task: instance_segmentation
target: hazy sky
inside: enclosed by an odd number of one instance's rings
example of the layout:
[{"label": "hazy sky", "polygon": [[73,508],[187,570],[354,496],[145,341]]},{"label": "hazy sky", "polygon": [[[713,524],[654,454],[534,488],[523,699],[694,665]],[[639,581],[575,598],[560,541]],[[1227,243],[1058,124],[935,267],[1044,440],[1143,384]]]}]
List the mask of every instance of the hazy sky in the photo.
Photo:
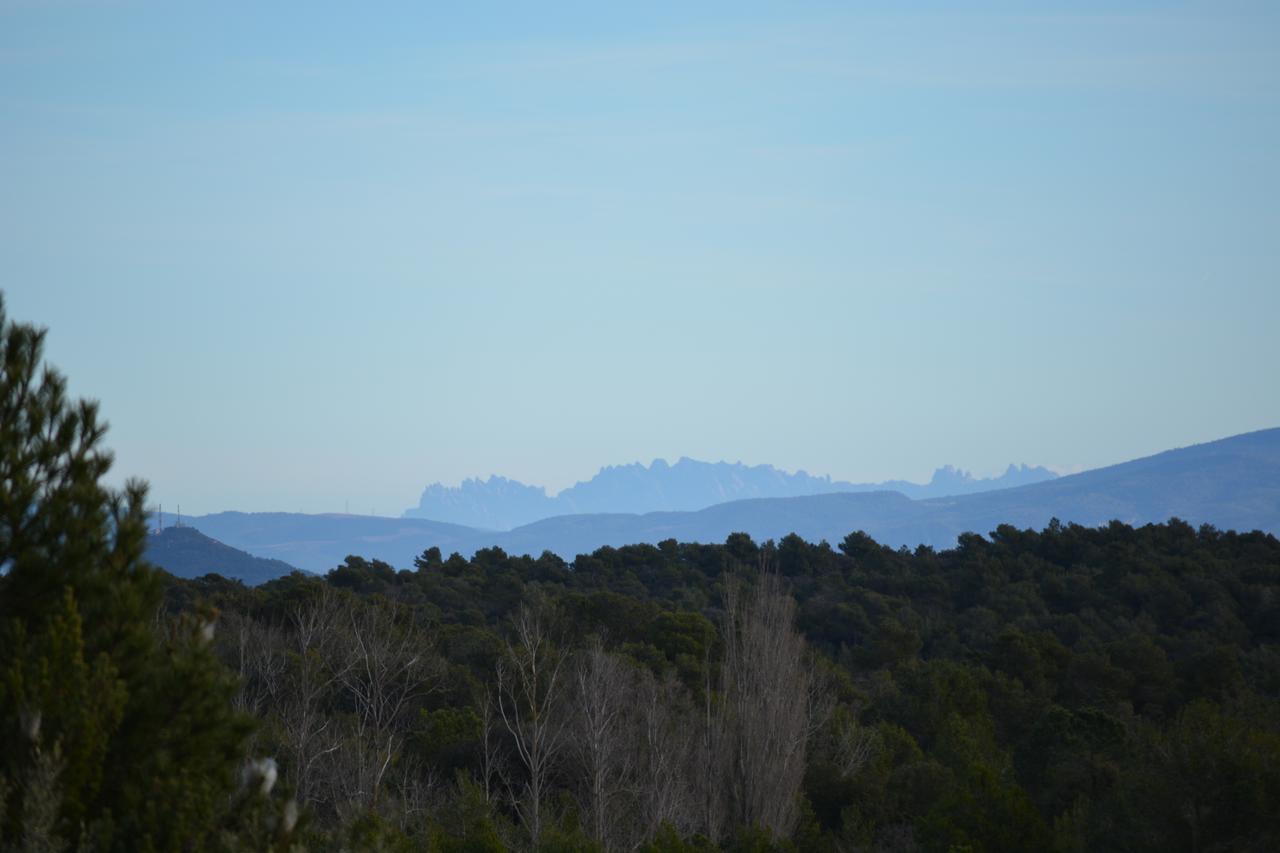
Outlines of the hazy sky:
[{"label": "hazy sky", "polygon": [[47,352],[78,394],[102,400],[119,473],[149,478],[154,499],[195,514],[224,509],[400,513],[428,482],[499,473],[559,489],[609,464],[676,456],[761,462],[854,480],[923,479],[944,462],[990,474],[1011,461],[1087,468],[1280,423],[1280,3],[716,4],[435,4],[0,2],[0,282],[12,317],[50,326]]}]

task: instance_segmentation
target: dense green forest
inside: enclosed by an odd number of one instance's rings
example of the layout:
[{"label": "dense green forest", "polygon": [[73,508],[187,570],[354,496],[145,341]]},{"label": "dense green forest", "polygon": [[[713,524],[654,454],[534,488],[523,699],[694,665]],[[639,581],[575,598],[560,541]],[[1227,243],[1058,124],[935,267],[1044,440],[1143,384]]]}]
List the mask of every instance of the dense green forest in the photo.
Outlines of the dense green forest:
[{"label": "dense green forest", "polygon": [[405,569],[353,556],[321,578],[296,573],[255,588],[214,576],[184,582],[145,564],[145,487],[135,482],[116,492],[101,483],[111,464],[94,404],[68,400],[62,376],[41,367],[42,332],[5,321],[0,310],[0,850],[739,850],[895,851],[1280,850],[1280,542],[1274,536],[1195,529],[1176,520],[1140,528],[1063,526],[962,536],[954,550],[890,550],[855,532],[834,547],[790,537],[760,544],[738,533],[722,544],[665,543],[596,551],[572,561],[481,550],[470,559],[429,549]]},{"label": "dense green forest", "polygon": [[217,609],[217,653],[242,679],[237,705],[259,719],[254,752],[274,756],[321,838],[376,831],[385,843],[520,847],[539,837],[547,849],[669,849],[795,847],[834,850],[1152,850],[1275,849],[1280,838],[1280,542],[1268,535],[1196,530],[1175,520],[1160,526],[1063,527],[965,537],[953,551],[891,551],[855,532],[834,548],[790,538],[760,545],[736,535],[722,545],[663,544],[600,550],[573,562],[481,551],[471,560],[427,551],[410,571],[352,557],[321,580],[297,574],[253,589],[217,577],[171,582],[166,600],[171,614]]}]

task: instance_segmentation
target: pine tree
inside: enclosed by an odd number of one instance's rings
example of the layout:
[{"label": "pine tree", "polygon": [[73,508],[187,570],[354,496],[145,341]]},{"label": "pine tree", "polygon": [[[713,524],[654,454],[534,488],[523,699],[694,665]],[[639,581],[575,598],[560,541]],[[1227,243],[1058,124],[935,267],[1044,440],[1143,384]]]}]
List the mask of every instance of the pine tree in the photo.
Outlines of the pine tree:
[{"label": "pine tree", "polygon": [[249,724],[231,710],[235,681],[208,648],[211,615],[163,625],[158,616],[162,590],[160,575],[143,561],[146,537],[145,484],[132,480],[119,492],[102,484],[113,458],[100,444],[105,432],[95,402],[68,400],[63,376],[41,363],[45,331],[9,321],[0,298],[0,636],[0,842],[36,849],[168,850],[209,848],[227,824]]}]

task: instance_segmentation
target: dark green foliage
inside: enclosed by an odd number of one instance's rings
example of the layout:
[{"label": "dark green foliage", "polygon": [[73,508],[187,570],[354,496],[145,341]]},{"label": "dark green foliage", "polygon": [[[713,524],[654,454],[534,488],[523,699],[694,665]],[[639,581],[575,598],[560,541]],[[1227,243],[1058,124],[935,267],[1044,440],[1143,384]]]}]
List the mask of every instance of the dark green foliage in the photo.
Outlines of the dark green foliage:
[{"label": "dark green foliage", "polygon": [[663,824],[653,839],[641,848],[642,853],[702,853],[706,851],[714,851],[722,849],[702,835],[695,835],[687,839],[682,838],[676,830],[668,824]]},{"label": "dark green foliage", "polygon": [[431,834],[432,848],[443,853],[501,853],[507,849],[499,832],[492,805],[485,797],[483,790],[464,772],[456,775],[457,793],[449,808],[443,810],[441,817]]},{"label": "dark green foliage", "polygon": [[342,565],[329,572],[328,580],[335,587],[350,589],[360,593],[370,593],[383,591],[397,580],[396,572],[391,566],[380,560],[368,561],[357,556],[348,556]]},{"label": "dark green foliage", "polygon": [[91,844],[95,849],[133,851],[210,847],[233,816],[227,811],[250,722],[231,711],[235,681],[207,647],[211,613],[196,610],[158,631],[154,618],[161,599],[161,577],[142,560],[145,541],[144,486],[133,482],[118,494],[100,484],[112,460],[99,444],[104,432],[93,403],[68,401],[62,376],[40,364],[43,331],[7,322],[0,307],[0,548],[0,772],[6,794],[0,833],[20,845]]},{"label": "dark green foliage", "polygon": [[[508,626],[521,602],[541,601],[554,633],[569,650],[601,637],[607,649],[656,676],[672,678],[691,721],[708,697],[716,704],[726,570],[751,586],[757,564],[776,566],[799,603],[797,623],[824,663],[826,691],[835,708],[809,740],[800,823],[789,840],[748,827],[735,827],[720,841],[724,849],[1137,850],[1270,849],[1280,837],[1276,814],[1280,692],[1275,602],[1280,599],[1280,542],[1271,536],[1192,528],[1177,521],[1135,529],[1118,523],[1099,529],[1054,524],[1040,532],[1001,527],[989,539],[966,535],[954,550],[892,550],[854,533],[837,550],[793,537],[758,545],[738,536],[725,546],[680,544],[601,549],[568,565],[549,557],[516,557],[492,548],[469,560],[426,553],[410,574],[352,557],[327,582],[404,609],[429,630],[448,668],[441,687],[423,698],[403,754],[433,772],[480,780],[483,744],[482,700],[505,648]],[[470,818],[432,823],[430,838],[439,849],[482,849],[519,840],[516,815],[500,784],[489,793],[465,780],[454,786],[457,807]],[[295,576],[253,590],[182,581],[171,597],[175,603],[205,601],[273,620],[324,587],[324,582]],[[655,829],[644,850],[717,849],[710,840],[667,826]],[[546,849],[582,849],[571,805],[542,838]],[[552,779],[566,797],[573,789],[572,765],[565,763]]]}]

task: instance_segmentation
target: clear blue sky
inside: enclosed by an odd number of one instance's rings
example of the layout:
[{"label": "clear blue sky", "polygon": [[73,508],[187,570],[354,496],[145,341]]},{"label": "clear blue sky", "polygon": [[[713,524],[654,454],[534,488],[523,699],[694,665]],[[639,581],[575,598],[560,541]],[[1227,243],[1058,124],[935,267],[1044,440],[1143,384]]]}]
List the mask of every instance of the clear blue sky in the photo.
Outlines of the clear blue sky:
[{"label": "clear blue sky", "polygon": [[154,499],[195,514],[219,509],[400,512],[428,482],[497,472],[558,490],[606,464],[682,456],[762,462],[855,480],[922,478],[946,462],[989,474],[1013,461],[1087,468],[1280,423],[1280,6],[1274,3],[995,3],[825,4],[483,4],[0,2],[0,278],[11,316],[50,326],[48,352],[78,394],[102,400],[119,473],[149,478]]}]

